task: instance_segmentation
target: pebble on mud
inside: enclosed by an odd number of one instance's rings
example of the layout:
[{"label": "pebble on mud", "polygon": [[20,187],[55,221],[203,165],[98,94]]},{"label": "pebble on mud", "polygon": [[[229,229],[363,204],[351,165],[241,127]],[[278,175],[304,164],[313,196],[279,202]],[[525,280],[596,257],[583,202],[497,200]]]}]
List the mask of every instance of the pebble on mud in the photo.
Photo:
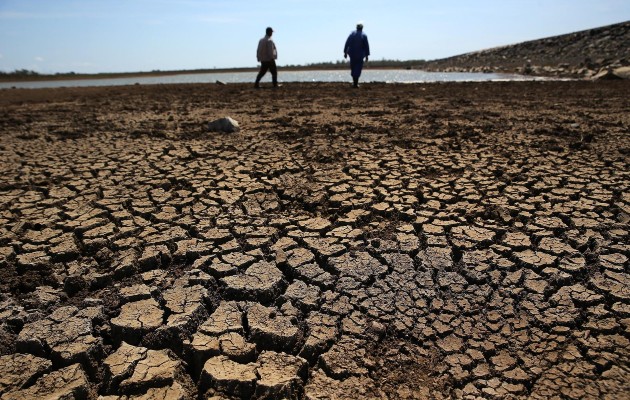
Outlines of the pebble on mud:
[{"label": "pebble on mud", "polygon": [[213,121],[208,124],[208,131],[213,132],[217,132],[232,133],[240,131],[239,123],[231,117],[225,117]]}]

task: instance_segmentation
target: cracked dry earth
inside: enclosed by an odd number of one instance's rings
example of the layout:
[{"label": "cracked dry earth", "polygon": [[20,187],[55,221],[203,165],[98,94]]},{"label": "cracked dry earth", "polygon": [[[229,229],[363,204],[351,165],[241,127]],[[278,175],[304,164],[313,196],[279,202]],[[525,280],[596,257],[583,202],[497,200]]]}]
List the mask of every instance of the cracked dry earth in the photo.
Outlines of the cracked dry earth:
[{"label": "cracked dry earth", "polygon": [[[403,85],[367,84],[355,92],[342,84],[289,84],[279,90],[252,90],[249,85],[177,85],[0,91],[0,399],[97,399],[399,399],[450,398],[615,399],[630,398],[630,325],[629,222],[630,84],[626,82],[516,82]],[[234,134],[206,133],[206,122],[228,115],[241,122],[242,131]]]}]

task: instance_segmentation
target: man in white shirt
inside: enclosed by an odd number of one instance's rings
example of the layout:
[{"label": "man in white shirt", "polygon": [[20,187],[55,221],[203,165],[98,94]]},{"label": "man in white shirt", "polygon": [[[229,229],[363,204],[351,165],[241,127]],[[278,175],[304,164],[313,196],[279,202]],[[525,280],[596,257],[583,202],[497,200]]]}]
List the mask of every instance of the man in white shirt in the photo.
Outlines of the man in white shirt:
[{"label": "man in white shirt", "polygon": [[260,87],[260,81],[267,71],[271,71],[273,86],[278,88],[277,73],[277,68],[275,60],[277,59],[277,49],[271,37],[273,33],[273,29],[269,26],[266,30],[266,34],[263,38],[259,40],[257,51],[257,58],[261,65],[260,70],[256,78],[255,85],[256,89]]}]

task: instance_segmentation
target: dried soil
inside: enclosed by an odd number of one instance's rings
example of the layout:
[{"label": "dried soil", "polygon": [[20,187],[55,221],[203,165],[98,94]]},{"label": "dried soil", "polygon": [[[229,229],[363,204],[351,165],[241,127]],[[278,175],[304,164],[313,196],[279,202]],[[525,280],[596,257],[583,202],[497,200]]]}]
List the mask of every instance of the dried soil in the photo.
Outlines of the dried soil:
[{"label": "dried soil", "polygon": [[[281,88],[255,90],[249,85],[169,85],[0,91],[0,397],[5,398],[250,398],[419,398],[624,398],[630,394],[630,192],[630,82],[570,82],[366,84],[356,91],[343,84],[288,84]],[[239,120],[240,133],[207,133],[207,122],[226,116]]]}]

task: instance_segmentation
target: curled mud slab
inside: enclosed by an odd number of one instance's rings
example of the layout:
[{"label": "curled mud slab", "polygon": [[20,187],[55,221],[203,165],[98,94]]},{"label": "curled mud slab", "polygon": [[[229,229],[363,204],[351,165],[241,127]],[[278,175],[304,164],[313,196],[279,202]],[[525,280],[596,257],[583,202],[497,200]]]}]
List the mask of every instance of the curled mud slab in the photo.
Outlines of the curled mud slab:
[{"label": "curled mud slab", "polygon": [[[0,91],[0,398],[158,399],[237,398],[339,399],[508,398],[626,399],[630,392],[630,191],[630,84],[626,82],[513,82],[410,85],[365,84],[359,91],[340,84],[294,84],[278,90],[252,90],[249,85],[191,85]],[[238,120],[241,131],[229,134],[206,132],[208,122],[226,115]]]}]

